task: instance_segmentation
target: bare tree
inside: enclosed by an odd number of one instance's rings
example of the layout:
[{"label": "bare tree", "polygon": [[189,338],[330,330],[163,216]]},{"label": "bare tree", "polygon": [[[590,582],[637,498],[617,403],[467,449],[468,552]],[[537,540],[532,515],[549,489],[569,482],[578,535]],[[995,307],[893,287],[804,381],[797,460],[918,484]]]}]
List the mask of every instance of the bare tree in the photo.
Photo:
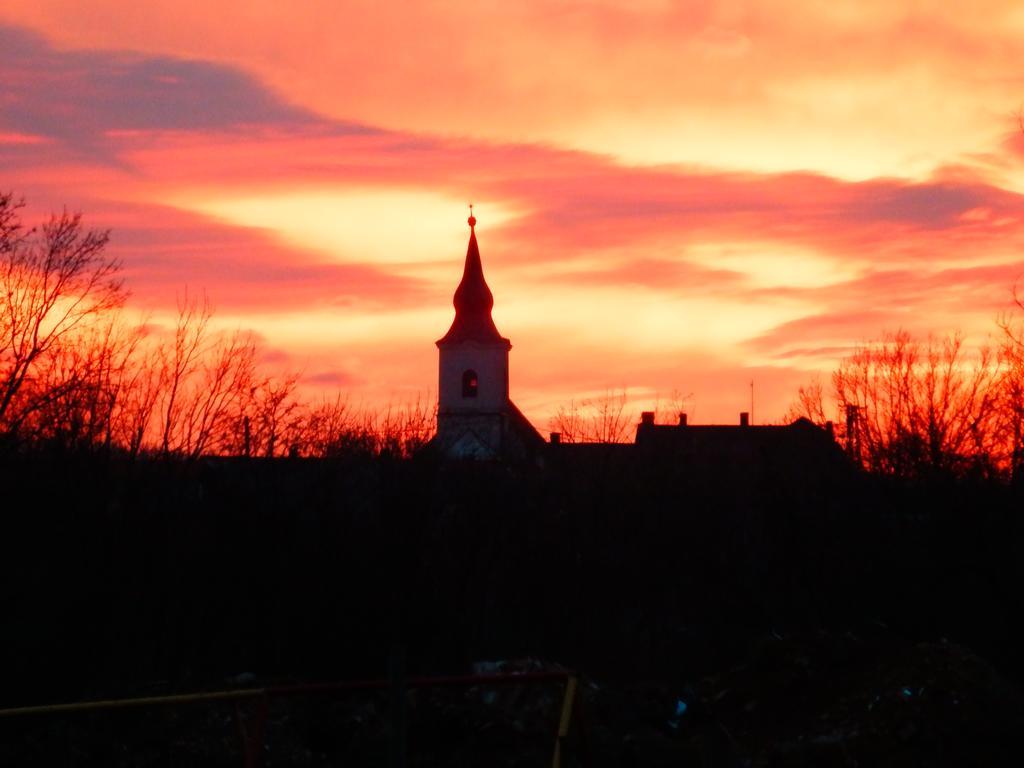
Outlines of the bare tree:
[{"label": "bare tree", "polygon": [[178,314],[172,340],[160,347],[160,371],[158,389],[158,400],[161,422],[161,437],[159,451],[166,456],[182,447],[180,434],[183,429],[184,410],[182,401],[189,382],[200,365],[212,310],[205,296],[201,303],[194,298],[190,299],[187,293],[178,303]]},{"label": "bare tree", "polygon": [[364,418],[346,397],[339,394],[333,400],[325,400],[311,408],[303,424],[300,451],[302,455],[323,458],[337,457],[355,454],[369,454],[375,451],[375,441],[372,429],[368,427]]},{"label": "bare tree", "polygon": [[14,241],[18,239],[23,228],[17,211],[24,206],[23,202],[14,198],[13,194],[0,192],[0,253],[6,253],[13,245]]},{"label": "bare tree", "polygon": [[656,420],[660,423],[676,423],[682,415],[693,416],[695,411],[694,393],[690,392],[685,394],[680,390],[676,389],[671,392],[668,397],[664,399],[659,395],[655,403]]},{"label": "bare tree", "polygon": [[783,418],[784,422],[790,423],[803,417],[820,426],[824,425],[829,420],[826,414],[827,409],[824,389],[820,376],[815,376],[808,384],[799,387],[796,400],[788,409]]},{"label": "bare tree", "polygon": [[[870,470],[902,476],[917,476],[930,473],[994,472],[1005,464],[1000,435],[1000,384],[1003,374],[1002,360],[987,347],[966,351],[960,334],[920,342],[903,330],[861,347],[841,363],[832,376],[832,397],[836,413],[837,433],[851,455]],[[820,380],[801,388],[788,417],[805,417],[819,424],[825,423],[828,406]]]},{"label": "bare tree", "polygon": [[332,400],[326,400],[308,410],[303,422],[296,448],[301,455],[320,457],[341,457],[355,454],[372,455],[386,455],[409,458],[426,445],[434,435],[436,427],[436,404],[432,398],[418,397],[412,401],[398,405],[390,404],[378,411],[356,407],[345,397],[339,395]]},{"label": "bare tree", "polygon": [[857,446],[868,468],[900,475],[916,475],[923,471],[960,473],[970,470],[991,470],[997,449],[994,426],[997,413],[997,383],[999,372],[997,361],[988,348],[979,349],[970,361],[959,334],[921,344],[905,332],[897,332],[877,344],[865,346],[841,364],[833,376],[833,386],[838,406],[846,413],[855,413],[855,418],[847,420],[847,441]]},{"label": "bare tree", "polygon": [[626,390],[610,391],[601,396],[578,401],[571,401],[566,405],[560,406],[549,423],[552,431],[561,433],[564,442],[609,443],[620,443],[629,441],[635,421],[632,414],[626,410],[628,396]]},{"label": "bare tree", "polygon": [[429,398],[418,397],[413,401],[397,406],[389,404],[380,415],[369,414],[365,421],[367,430],[374,435],[377,452],[402,457],[410,457],[427,444],[435,432],[436,424],[436,404],[431,406]]},{"label": "bare tree", "polygon": [[133,357],[123,376],[123,390],[119,398],[114,425],[115,441],[132,457],[138,456],[147,445],[161,392],[162,364],[160,349],[150,348],[141,349]]},{"label": "bare tree", "polygon": [[253,384],[244,398],[228,447],[230,453],[245,456],[260,456],[268,458],[294,453],[301,449],[304,421],[303,404],[295,397],[299,378],[297,374],[287,374],[282,376],[264,378]]},{"label": "bare tree", "polygon": [[216,453],[224,451],[231,441],[232,426],[241,419],[243,404],[254,385],[256,348],[251,334],[236,332],[220,339],[210,347],[203,361],[201,378],[191,390],[185,415],[183,440],[178,451],[194,459],[208,452]]},{"label": "bare tree", "polygon": [[68,448],[93,447],[113,448],[120,431],[119,422],[123,408],[122,400],[126,397],[133,382],[138,346],[142,337],[141,328],[124,326],[116,315],[103,323],[79,332],[51,352],[38,367],[38,374],[24,389],[32,391],[28,407],[19,409],[26,439],[56,443]]},{"label": "bare tree", "polygon": [[0,197],[0,375],[0,427],[9,432],[26,418],[12,412],[15,406],[33,411],[39,404],[17,399],[26,383],[38,373],[38,368],[50,356],[58,354],[61,345],[75,334],[105,318],[106,313],[123,305],[126,295],[120,276],[121,263],[106,254],[108,232],[84,229],[80,214],[54,215],[37,230],[24,231],[16,210],[21,206],[7,195]]},{"label": "bare tree", "polygon": [[568,403],[559,405],[555,413],[548,422],[551,431],[560,435],[563,442],[570,443],[585,442],[584,437],[588,425],[582,410],[582,404],[571,399]]},{"label": "bare tree", "polygon": [[[133,456],[147,450],[192,458],[209,453],[254,452],[270,457],[289,451],[301,441],[303,407],[295,396],[298,376],[262,377],[257,372],[255,339],[246,333],[220,334],[211,329],[212,310],[208,300],[185,297],[178,302],[178,316],[168,338],[151,337],[143,324],[126,325],[121,311],[126,295],[120,277],[120,263],[106,255],[108,232],[85,229],[80,216],[66,213],[53,217],[37,229],[25,230],[18,213],[24,204],[8,192],[0,197],[0,434],[72,447],[122,448]],[[388,431],[397,430],[400,449],[415,441],[413,419],[402,419],[386,417]]]},{"label": "bare tree", "polygon": [[1000,428],[1002,438],[1007,448],[1011,473],[1015,479],[1024,475],[1024,316],[1016,313],[1024,313],[1024,295],[1016,285],[1013,292],[1013,310],[1002,315],[996,322],[1003,334],[1000,349],[1003,365],[1003,373],[1000,385]]},{"label": "bare tree", "polygon": [[256,387],[256,344],[251,334],[237,332],[227,335],[213,333],[210,328],[212,310],[205,297],[201,302],[187,297],[179,302],[178,315],[172,337],[160,347],[160,373],[156,401],[161,419],[159,449],[160,454],[196,458],[206,453],[230,450],[237,425],[242,422],[244,409]]}]

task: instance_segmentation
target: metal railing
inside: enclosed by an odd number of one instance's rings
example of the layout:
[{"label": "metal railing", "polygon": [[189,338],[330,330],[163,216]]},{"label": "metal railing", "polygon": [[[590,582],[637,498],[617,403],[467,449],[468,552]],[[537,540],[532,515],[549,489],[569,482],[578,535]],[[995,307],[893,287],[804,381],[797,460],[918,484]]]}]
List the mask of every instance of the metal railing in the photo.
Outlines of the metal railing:
[{"label": "metal railing", "polygon": [[[540,671],[503,674],[413,677],[402,680],[364,680],[268,686],[264,687],[121,699],[113,699],[19,707],[0,709],[0,718],[48,715],[223,702],[234,702],[244,768],[260,768],[263,764],[266,728],[270,699],[309,694],[393,689],[397,686],[406,689],[420,688],[518,685],[558,681],[565,683],[565,687],[552,758],[552,768],[561,768],[565,765],[568,743],[575,723],[579,734],[578,765],[584,765],[586,743],[582,728],[581,708],[582,704],[577,678],[573,673],[565,671]],[[242,707],[243,703],[252,703],[253,709],[247,714]]]}]

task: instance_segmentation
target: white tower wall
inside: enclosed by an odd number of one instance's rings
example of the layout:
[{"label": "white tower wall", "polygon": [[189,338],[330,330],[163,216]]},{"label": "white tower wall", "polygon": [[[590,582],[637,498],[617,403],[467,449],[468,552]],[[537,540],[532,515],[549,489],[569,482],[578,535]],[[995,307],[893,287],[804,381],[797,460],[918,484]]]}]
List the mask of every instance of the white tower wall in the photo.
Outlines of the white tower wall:
[{"label": "white tower wall", "polygon": [[[439,414],[497,413],[505,411],[509,400],[509,374],[508,347],[464,342],[456,346],[444,346],[439,351]],[[465,397],[463,391],[463,376],[468,371],[476,372],[477,388],[475,397]]]}]

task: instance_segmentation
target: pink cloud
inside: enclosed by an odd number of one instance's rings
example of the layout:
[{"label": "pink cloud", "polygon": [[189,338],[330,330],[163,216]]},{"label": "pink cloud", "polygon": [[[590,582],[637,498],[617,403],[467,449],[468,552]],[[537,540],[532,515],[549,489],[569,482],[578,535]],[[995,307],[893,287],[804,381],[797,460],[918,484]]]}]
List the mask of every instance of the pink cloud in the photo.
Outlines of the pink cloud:
[{"label": "pink cloud", "polygon": [[[754,173],[675,165],[630,166],[607,156],[542,144],[483,140],[330,120],[287,101],[243,70],[209,61],[125,53],[60,51],[31,36],[7,30],[8,55],[0,54],[2,112],[0,133],[42,139],[0,141],[0,156],[9,180],[41,208],[82,208],[92,225],[113,227],[112,251],[123,258],[137,302],[167,307],[184,286],[206,291],[221,310],[252,316],[336,307],[381,317],[426,306],[447,308],[459,268],[446,278],[414,276],[394,264],[343,263],[259,229],[238,227],[156,202],[202,193],[230,198],[305,189],[428,190],[459,199],[487,199],[518,214],[502,227],[488,225],[486,205],[478,212],[486,269],[497,280],[513,278],[524,293],[554,285],[582,302],[601,300],[608,324],[626,324],[609,289],[646,292],[653,301],[681,295],[759,303],[800,302],[802,317],[771,327],[750,328],[748,341],[710,356],[699,350],[669,361],[673,328],[664,328],[665,350],[624,350],[614,345],[577,347],[557,309],[536,302],[533,315],[551,319],[545,333],[502,327],[517,342],[516,368],[527,397],[547,408],[556,396],[622,385],[663,392],[677,388],[730,392],[719,404],[731,414],[751,371],[744,363],[749,355],[789,362],[801,357],[836,357],[851,344],[897,326],[943,330],[969,312],[987,323],[1024,267],[1012,254],[1024,252],[1024,197],[1001,185],[998,172],[949,164],[924,181],[880,177],[858,183],[811,172]],[[406,394],[434,386],[432,341],[445,329],[409,325],[400,338],[366,336],[334,352],[287,349],[312,385]],[[759,284],[739,262],[696,261],[694,251],[738,246],[753,259],[776,248],[798,248],[837,270],[834,282],[813,286]],[[728,34],[703,34],[713,18],[693,20],[691,32],[712,47],[734,48],[738,34],[758,54],[762,15],[752,14]],[[805,375],[794,363],[782,370],[763,368],[765,408],[784,407],[784,390]],[[649,23],[633,13],[580,12],[598,38]],[[908,28],[914,36],[964,35],[940,25]],[[1005,163],[1024,147],[1018,135],[1007,142]],[[461,253],[438,253],[438,261],[456,263]],[[966,34],[964,51],[978,43]]]},{"label": "pink cloud", "polygon": [[299,125],[317,122],[314,115],[271,94],[256,79],[234,68],[193,59],[163,56],[141,56],[135,53],[55,49],[37,35],[12,27],[0,25],[0,71],[3,75],[2,102],[6,107],[0,115],[0,129],[52,139],[91,156],[104,156],[108,137],[119,132],[158,130],[209,130],[231,126],[260,125]]},{"label": "pink cloud", "polygon": [[349,387],[360,382],[360,378],[346,371],[330,370],[307,374],[303,379],[305,383],[312,387],[338,389]]},{"label": "pink cloud", "polygon": [[[128,284],[138,300],[150,305],[168,306],[182,289],[205,290],[219,309],[230,312],[261,311],[290,311],[357,304],[365,311],[414,305],[424,300],[425,285],[414,279],[393,274],[372,265],[329,263],[319,256],[279,244],[261,231],[223,225],[205,218],[168,207],[118,204],[117,217],[129,219],[113,231],[110,250],[124,261]],[[93,220],[104,221],[102,208]]]}]

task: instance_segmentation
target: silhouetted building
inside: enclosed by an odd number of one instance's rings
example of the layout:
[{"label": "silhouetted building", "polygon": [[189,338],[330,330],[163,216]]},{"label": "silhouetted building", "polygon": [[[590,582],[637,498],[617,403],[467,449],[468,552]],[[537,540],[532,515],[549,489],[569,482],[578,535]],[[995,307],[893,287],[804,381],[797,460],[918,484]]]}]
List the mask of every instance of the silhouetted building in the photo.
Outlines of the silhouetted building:
[{"label": "silhouetted building", "polygon": [[697,463],[708,461],[747,464],[772,456],[775,460],[788,458],[799,461],[813,454],[817,458],[838,458],[842,453],[835,440],[831,422],[821,428],[805,418],[800,418],[787,425],[751,425],[748,412],[740,412],[739,425],[689,425],[685,414],[680,414],[678,424],[655,424],[653,412],[643,412],[636,433],[635,442],[640,449],[681,458]]},{"label": "silhouetted building", "polygon": [[[455,317],[447,333],[436,342],[439,350],[439,394],[436,435],[431,446],[449,458],[493,459],[520,459],[539,456],[546,442],[509,398],[509,361],[510,341],[498,332],[492,317],[494,298],[485,280],[475,232],[476,219],[471,215],[468,220],[471,230],[463,275],[454,295]],[[810,456],[831,459],[841,455],[830,425],[821,428],[804,418],[787,425],[751,426],[748,413],[740,413],[739,425],[689,425],[685,414],[680,414],[678,425],[654,424],[654,412],[644,412],[638,425],[634,445],[562,443],[558,434],[552,433],[548,454],[574,460],[638,460],[646,463],[662,457],[695,465],[709,464],[741,467],[753,463],[778,466]]]},{"label": "silhouetted building", "polygon": [[509,352],[512,344],[498,332],[492,318],[493,296],[485,280],[475,232],[476,219],[471,215],[468,221],[471,231],[462,279],[454,293],[455,318],[448,332],[436,343],[439,350],[439,392],[436,445],[447,457],[485,459],[525,457],[544,446],[544,440],[509,398]]},{"label": "silhouetted building", "polygon": [[690,425],[685,414],[680,414],[678,424],[656,424],[653,412],[644,412],[636,429],[635,440],[631,443],[564,443],[554,433],[546,455],[552,467],[617,476],[636,476],[629,473],[655,472],[683,473],[698,481],[733,492],[775,483],[780,487],[796,487],[845,474],[852,465],[835,439],[831,423],[821,428],[803,417],[787,425],[751,425],[748,414],[742,413],[736,424],[728,425]]}]

